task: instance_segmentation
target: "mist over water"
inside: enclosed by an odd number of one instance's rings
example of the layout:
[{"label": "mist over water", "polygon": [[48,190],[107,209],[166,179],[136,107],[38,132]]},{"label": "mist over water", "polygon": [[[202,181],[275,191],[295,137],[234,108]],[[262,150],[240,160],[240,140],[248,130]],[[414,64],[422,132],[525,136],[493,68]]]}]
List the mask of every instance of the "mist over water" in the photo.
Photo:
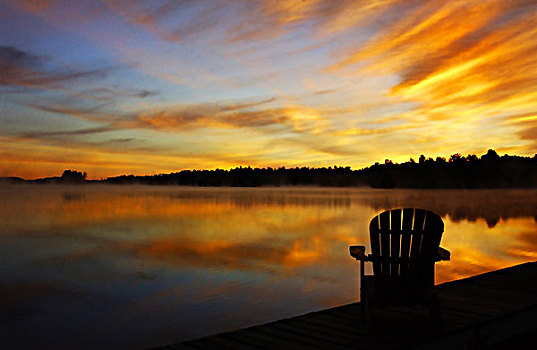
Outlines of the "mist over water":
[{"label": "mist over water", "polygon": [[451,251],[452,261],[437,263],[435,280],[440,283],[537,259],[537,190],[377,190],[361,188],[204,188],[89,185],[83,186],[54,186],[22,185],[0,187],[0,278],[1,328],[10,345],[91,348],[147,348],[261,323],[347,303],[358,301],[358,265],[348,254],[348,244],[369,244],[368,224],[371,218],[385,209],[401,207],[422,207],[438,213],[446,223],[441,245]]}]

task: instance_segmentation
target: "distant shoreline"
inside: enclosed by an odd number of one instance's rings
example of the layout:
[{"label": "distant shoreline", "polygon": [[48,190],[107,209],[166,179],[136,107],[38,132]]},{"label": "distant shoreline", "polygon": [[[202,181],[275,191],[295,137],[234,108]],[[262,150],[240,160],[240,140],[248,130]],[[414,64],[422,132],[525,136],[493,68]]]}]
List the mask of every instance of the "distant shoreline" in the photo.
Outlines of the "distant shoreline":
[{"label": "distant shoreline", "polygon": [[403,163],[394,163],[387,158],[383,164],[377,163],[361,170],[353,170],[349,167],[310,168],[306,167],[298,168],[262,168],[240,167],[227,170],[218,169],[212,170],[184,170],[174,173],[150,175],[121,175],[99,180],[86,180],[87,173],[74,170],[65,170],[61,176],[27,180],[17,177],[0,177],[0,184],[81,184],[94,183],[125,185],[164,185],[206,187],[295,187],[299,186],[324,187],[356,187],[418,189],[480,189],[507,188],[514,189],[537,188],[537,154],[533,157],[528,157],[505,155],[499,156],[494,150],[490,150],[480,157],[473,155],[463,156],[455,153],[448,160],[438,157],[434,159],[421,156],[417,162],[412,159]]}]

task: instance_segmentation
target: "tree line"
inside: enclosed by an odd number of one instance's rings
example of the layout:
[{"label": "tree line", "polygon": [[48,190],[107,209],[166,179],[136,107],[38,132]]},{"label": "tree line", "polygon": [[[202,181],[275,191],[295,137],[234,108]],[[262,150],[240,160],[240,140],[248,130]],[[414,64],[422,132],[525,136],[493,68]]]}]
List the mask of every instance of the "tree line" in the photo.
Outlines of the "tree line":
[{"label": "tree line", "polygon": [[363,185],[360,181],[360,177],[349,167],[336,167],[320,168],[299,167],[293,168],[262,168],[240,167],[227,170],[218,169],[214,170],[185,170],[175,173],[140,176],[128,175],[107,178],[104,182],[115,184],[138,184],[204,186],[256,187],[263,186],[332,186],[343,187]]},{"label": "tree line", "polygon": [[537,188],[537,154],[532,157],[509,155],[500,156],[491,149],[480,157],[472,154],[465,156],[457,153],[452,155],[447,159],[440,157],[435,159],[421,155],[417,161],[411,158],[405,163],[396,163],[389,160],[358,170],[340,166],[316,168],[305,167],[285,168],[261,168],[239,167],[228,170],[219,169],[211,170],[184,170],[168,174],[145,175],[141,176],[131,175],[122,175],[99,180],[86,180],[86,173],[74,170],[65,170],[61,177],[56,177],[32,180],[25,180],[18,178],[3,178],[3,182],[14,183],[26,182],[41,183],[73,184],[92,183],[160,185],[206,186],[253,187],[264,186],[318,186],[337,187],[368,186],[377,188]]},{"label": "tree line", "polygon": [[527,157],[506,155],[500,156],[491,148],[487,153],[479,157],[475,155],[462,156],[458,153],[451,155],[449,159],[439,157],[435,159],[427,158],[422,154],[417,162],[412,159],[402,164],[396,164],[387,159],[383,164],[377,164],[358,171],[359,176],[371,187],[382,188],[524,188],[537,187],[537,154],[533,157]]},{"label": "tree line", "polygon": [[439,156],[435,159],[421,155],[416,162],[412,157],[405,163],[395,163],[388,159],[382,164],[378,163],[359,170],[352,170],[348,167],[311,168],[307,167],[295,168],[262,168],[240,167],[228,170],[184,170],[176,173],[145,176],[125,175],[107,178],[104,182],[119,184],[127,183],[141,184],[208,186],[240,186],[238,187],[312,185],[345,187],[352,186],[368,186],[376,188],[524,188],[537,187],[537,154],[533,157],[507,155],[499,156],[496,151],[491,149],[480,157],[473,154],[465,156],[458,153],[452,155],[447,159]]}]

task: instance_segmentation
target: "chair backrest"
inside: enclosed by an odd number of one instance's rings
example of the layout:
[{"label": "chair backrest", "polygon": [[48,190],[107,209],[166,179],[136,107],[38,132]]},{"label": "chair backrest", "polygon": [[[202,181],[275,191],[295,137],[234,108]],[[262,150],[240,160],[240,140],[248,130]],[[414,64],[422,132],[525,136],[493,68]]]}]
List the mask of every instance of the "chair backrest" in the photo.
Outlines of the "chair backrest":
[{"label": "chair backrest", "polygon": [[[406,288],[410,286],[417,290],[434,284],[434,263],[444,229],[443,221],[436,213],[423,209],[405,208],[384,211],[370,221],[370,236],[374,275],[378,288],[385,289],[396,289],[402,286]],[[396,294],[399,291],[393,290]]]}]

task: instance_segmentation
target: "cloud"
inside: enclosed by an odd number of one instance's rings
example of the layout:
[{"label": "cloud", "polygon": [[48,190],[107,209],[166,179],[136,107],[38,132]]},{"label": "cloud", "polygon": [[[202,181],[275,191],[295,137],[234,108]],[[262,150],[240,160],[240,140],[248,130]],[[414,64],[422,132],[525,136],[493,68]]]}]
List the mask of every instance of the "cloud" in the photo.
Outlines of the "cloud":
[{"label": "cloud", "polygon": [[534,123],[534,126],[529,127],[521,131],[519,134],[521,138],[521,139],[535,141],[533,142],[537,142],[537,123]]},{"label": "cloud", "polygon": [[71,107],[64,104],[56,104],[43,102],[39,103],[28,102],[23,105],[39,110],[52,113],[58,113],[73,116],[79,119],[94,122],[106,123],[106,131],[113,129],[148,129],[162,131],[188,131],[203,128],[229,129],[234,128],[252,128],[269,133],[288,132],[313,134],[323,132],[326,122],[316,109],[297,106],[289,106],[271,107],[270,104],[277,101],[276,97],[262,100],[237,102],[186,104],[173,105],[166,108],[153,107],[131,112],[120,113],[106,110],[107,104],[100,104],[90,108]]},{"label": "cloud", "polygon": [[161,130],[188,130],[207,127],[214,128],[240,128],[244,127],[259,128],[285,126],[290,123],[290,118],[282,109],[272,109],[248,110],[248,106],[231,105],[196,104],[198,105],[184,105],[162,110],[155,110],[141,111],[134,114],[132,118],[132,127],[139,128],[147,128]]},{"label": "cloud", "polygon": [[517,134],[521,140],[526,140],[530,142],[529,149],[527,149],[531,152],[537,152],[537,113],[535,112],[530,114],[511,116],[506,118],[507,120],[507,125],[511,125],[517,127]]},{"label": "cloud", "polygon": [[343,0],[335,2],[317,0],[276,2],[268,0],[252,2],[238,0],[218,1],[209,0],[187,1],[168,1],[156,3],[149,3],[134,0],[130,1],[106,1],[108,8],[131,22],[155,34],[165,41],[184,42],[198,39],[210,32],[215,32],[225,39],[226,43],[242,43],[277,39],[299,29],[304,25],[313,28],[313,32],[318,35],[329,35],[347,31],[370,24],[387,11],[396,6],[399,12],[407,7],[405,2],[392,0],[360,2]]},{"label": "cloud", "polygon": [[43,61],[43,57],[42,57],[28,53],[11,46],[0,46],[0,62],[2,62],[2,73],[7,74],[12,73],[6,68],[19,67],[30,67],[34,66],[41,65]]},{"label": "cloud", "polygon": [[334,134],[337,136],[355,136],[372,135],[387,134],[401,131],[407,129],[415,127],[414,125],[410,124],[404,124],[404,125],[382,128],[376,128],[371,127],[369,128],[353,128],[335,132]]},{"label": "cloud", "polygon": [[331,164],[330,158],[346,156],[355,157],[359,156],[361,152],[355,143],[348,143],[346,139],[336,138],[330,134],[313,135],[311,134],[303,134],[298,137],[294,136],[286,137],[281,137],[271,141],[268,146],[272,148],[279,148],[283,147],[287,152],[289,157],[294,159],[290,165],[295,166],[311,166],[312,162],[317,166],[326,166]]},{"label": "cloud", "polygon": [[[33,130],[10,134],[19,148],[28,143],[35,149],[41,144],[57,147],[58,151],[65,148],[87,152],[90,148],[97,153],[89,152],[86,159],[97,159],[91,162],[69,153],[68,160],[77,160],[76,164],[85,164],[88,168],[105,166],[123,157],[124,161],[115,165],[114,169],[131,163],[134,168],[131,172],[139,173],[137,168],[143,165],[161,171],[169,171],[184,168],[206,168],[209,161],[212,167],[257,166],[299,164],[308,165],[304,159],[315,159],[317,165],[326,165],[320,161],[335,156],[350,156],[356,153],[355,147],[350,147],[329,136],[330,124],[326,116],[315,109],[296,105],[282,106],[280,100],[271,98],[233,102],[186,104],[179,104],[166,107],[146,107],[130,112],[117,112],[109,103],[101,104],[91,108],[83,107],[79,104],[72,105],[48,103],[44,100],[24,105],[48,113],[61,114],[79,119],[85,123],[76,122],[72,129],[49,130]],[[28,161],[35,158],[31,155],[23,155],[13,150],[10,154],[19,154],[18,159]],[[100,134],[112,132],[110,139]],[[103,170],[91,169],[101,175]],[[60,158],[68,157],[63,150]],[[59,157],[52,157],[51,164]],[[86,122],[92,122],[89,128]],[[306,157],[303,152],[310,153]],[[10,162],[16,158],[10,157]]]},{"label": "cloud", "polygon": [[22,5],[25,10],[32,12],[40,11],[45,9],[49,7],[54,1],[55,0],[23,0],[18,2],[20,3],[18,4]]},{"label": "cloud", "polygon": [[337,93],[339,91],[336,89],[325,89],[323,90],[319,90],[312,93],[312,95],[321,95]]},{"label": "cloud", "polygon": [[406,17],[402,17],[382,30],[365,45],[359,48],[348,48],[347,55],[332,68],[341,69],[358,62],[365,63],[365,71],[386,74],[396,74],[402,79],[392,89],[392,96],[423,102],[427,107],[450,104],[453,108],[479,103],[497,104],[503,102],[508,107],[514,107],[513,102],[525,94],[532,94],[535,86],[537,43],[536,19],[534,3],[526,1],[488,1],[484,2],[425,2]]},{"label": "cloud", "polygon": [[155,90],[139,89],[126,88],[114,87],[99,87],[84,92],[83,95],[85,96],[94,97],[95,99],[111,101],[120,98],[135,98],[144,99],[149,98],[155,96],[159,94],[159,92]]},{"label": "cloud", "polygon": [[103,127],[87,128],[83,129],[71,130],[58,131],[44,132],[36,132],[38,131],[22,133],[17,136],[24,138],[31,138],[31,139],[52,137],[61,136],[69,136],[84,135],[98,133],[116,130],[108,125]]},{"label": "cloud", "polygon": [[90,69],[67,69],[51,58],[46,56],[30,53],[13,46],[0,46],[0,88],[4,92],[20,94],[45,90],[57,92],[57,96],[64,94],[70,99],[113,101],[126,98],[146,99],[157,95],[159,91],[136,88],[125,88],[117,85],[109,86],[103,86],[84,90],[84,83],[94,82],[99,78],[105,78],[111,71],[119,69],[110,67]]},{"label": "cloud", "polygon": [[[136,2],[123,3],[122,13],[131,13],[130,17],[135,23],[156,26],[162,38],[180,36],[185,23],[208,23],[203,31],[184,31],[184,35],[207,35],[206,30],[219,28],[219,35],[225,32],[225,45],[273,40],[292,34],[303,38],[302,30],[306,29],[333,52],[335,64],[331,65],[332,72],[360,70],[361,74],[384,75],[395,74],[400,78],[391,88],[391,97],[422,103],[415,110],[417,114],[426,114],[432,119],[458,117],[460,110],[476,104],[492,104],[482,117],[487,118],[495,107],[521,109],[520,99],[525,95],[524,106],[534,97],[533,91],[536,83],[535,60],[537,53],[537,26],[534,3],[530,1],[505,1],[497,0],[477,2],[404,1],[400,0],[359,2],[355,1],[313,1],[275,2],[270,1],[248,2],[235,1],[221,2],[188,2],[182,6],[172,2],[148,7]],[[220,19],[227,10],[232,14],[223,23]],[[358,33],[360,40],[349,40],[350,33]],[[187,17],[187,21],[170,21],[171,17]]]},{"label": "cloud", "polygon": [[84,78],[104,77],[110,69],[94,69],[73,71],[62,69],[54,69],[46,66],[50,59],[46,57],[29,53],[12,46],[0,46],[0,86],[5,88],[20,87],[24,87],[32,89],[48,89],[61,88],[63,84]]},{"label": "cloud", "polygon": [[[126,19],[132,23],[141,27],[155,34],[165,41],[176,42],[183,42],[217,27],[217,25],[223,22],[222,17],[219,13],[229,4],[224,1],[168,1],[157,3],[150,3],[133,0],[127,1],[114,1],[106,0],[106,5],[110,10]],[[179,17],[181,20],[173,20]]]},{"label": "cloud", "polygon": [[[242,42],[255,39],[277,38],[290,30],[281,26],[292,22],[293,12],[301,12],[299,2],[294,5],[277,3],[265,1],[255,2],[211,0],[185,1],[167,1],[159,3],[146,3],[139,1],[133,0],[131,1],[106,1],[108,8],[134,24],[139,26],[156,35],[166,41],[183,43],[187,40],[197,40],[209,32],[221,31],[229,42]],[[313,2],[302,2],[308,7]]]},{"label": "cloud", "polygon": [[206,103],[191,105],[178,105],[163,109],[153,109],[137,112],[129,116],[129,122],[132,128],[146,128],[166,131],[181,130],[189,130],[201,128],[252,128],[267,133],[287,133],[310,134],[320,134],[326,131],[330,122],[317,110],[313,108],[295,105],[283,106],[267,106],[277,100],[272,98],[263,101],[239,103],[222,103],[218,104]]},{"label": "cloud", "polygon": [[64,103],[63,104],[51,102],[42,101],[38,102],[27,102],[22,104],[22,105],[44,112],[62,114],[72,116],[82,120],[106,123],[122,120],[122,115],[102,111],[103,108],[109,104],[107,103],[98,104],[88,108],[82,108],[75,106],[70,106]]},{"label": "cloud", "polygon": [[[269,162],[322,159],[333,164],[349,160],[354,168],[389,157],[395,161],[424,153],[433,156],[445,156],[452,153],[476,153],[491,147],[533,153],[537,150],[535,123],[505,122],[504,116],[530,116],[537,100],[537,10],[533,1],[424,1],[418,0],[350,1],[218,1],[206,0],[145,2],[131,1],[105,1],[105,6],[97,5],[99,12],[78,23],[90,6],[64,6],[59,2],[28,8],[29,13],[57,29],[76,33],[77,37],[106,50],[101,57],[120,59],[136,73],[136,84],[129,88],[96,80],[98,73],[89,67],[67,69],[50,57],[18,47],[4,45],[1,50],[0,90],[12,93],[43,89],[69,92],[68,98],[25,99],[23,104],[41,111],[75,117],[95,124],[73,124],[71,130],[20,133],[38,138],[81,138],[110,130],[124,131],[117,139],[141,135],[157,136],[149,144],[177,144],[183,140],[203,139],[203,150],[189,148],[193,155],[208,154],[207,148],[220,146],[225,139],[227,149],[237,144],[274,145],[277,150],[265,151],[278,159],[260,158],[260,151],[233,154],[229,159]],[[278,96],[278,99],[252,99],[253,94]],[[79,79],[93,79],[91,85],[79,83]],[[112,18],[109,26],[94,26]],[[137,85],[145,79],[153,79],[146,85]]]}]

